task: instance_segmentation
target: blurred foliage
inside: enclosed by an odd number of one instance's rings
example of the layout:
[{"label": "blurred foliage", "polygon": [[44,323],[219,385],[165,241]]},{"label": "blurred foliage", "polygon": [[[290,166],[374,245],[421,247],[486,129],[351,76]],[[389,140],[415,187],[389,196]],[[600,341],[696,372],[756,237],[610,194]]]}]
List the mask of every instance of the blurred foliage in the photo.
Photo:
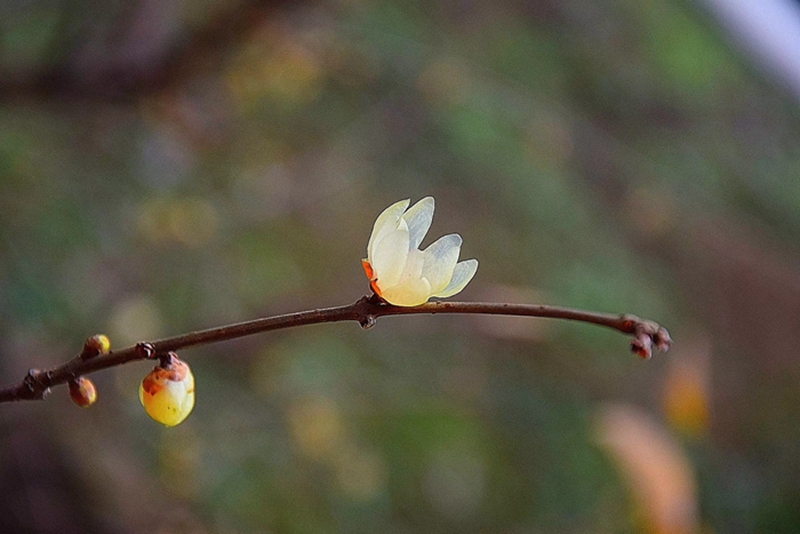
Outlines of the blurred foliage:
[{"label": "blurred foliage", "polygon": [[[737,55],[697,5],[680,0],[505,0],[501,2],[349,0],[327,3],[244,3],[236,0],[103,2],[5,0],[0,7],[0,363],[4,383],[19,379],[29,367],[60,364],[96,332],[108,333],[117,349],[137,341],[265,315],[354,301],[369,289],[359,265],[375,215],[395,200],[435,195],[438,209],[431,236],[457,231],[464,237],[463,257],[478,257],[480,268],[464,299],[549,303],[648,316],[669,327],[678,343],[668,356],[643,364],[627,353],[624,337],[594,327],[529,320],[441,316],[386,318],[366,333],[353,324],[306,327],[183,352],[197,379],[197,407],[185,424],[167,430],[148,420],[135,394],[148,365],[137,364],[95,375],[100,401],[90,410],[75,410],[61,387],[46,402],[1,406],[0,522],[10,532],[581,532],[793,532],[800,529],[800,442],[797,345],[800,293],[800,200],[798,104]],[[644,466],[678,465],[685,479],[676,478]]]}]

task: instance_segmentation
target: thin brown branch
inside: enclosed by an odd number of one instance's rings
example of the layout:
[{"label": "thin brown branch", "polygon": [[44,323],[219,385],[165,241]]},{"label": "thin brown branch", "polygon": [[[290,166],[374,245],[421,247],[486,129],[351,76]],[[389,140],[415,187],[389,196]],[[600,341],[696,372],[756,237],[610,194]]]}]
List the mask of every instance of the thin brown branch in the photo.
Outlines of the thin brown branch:
[{"label": "thin brown branch", "polygon": [[667,351],[671,342],[667,331],[654,322],[633,316],[602,313],[551,306],[501,303],[461,302],[431,302],[415,307],[400,307],[387,304],[374,295],[362,298],[352,304],[280,315],[198,331],[150,342],[143,342],[131,347],[88,359],[77,356],[63,365],[47,370],[31,369],[21,383],[0,389],[0,402],[43,399],[53,387],[90,373],[135,361],[153,359],[167,352],[224,341],[269,331],[328,322],[357,321],[365,328],[371,328],[381,316],[443,313],[505,315],[551,318],[579,321],[608,327],[633,336],[631,343],[632,350],[644,358],[650,358],[653,345],[660,351]]}]

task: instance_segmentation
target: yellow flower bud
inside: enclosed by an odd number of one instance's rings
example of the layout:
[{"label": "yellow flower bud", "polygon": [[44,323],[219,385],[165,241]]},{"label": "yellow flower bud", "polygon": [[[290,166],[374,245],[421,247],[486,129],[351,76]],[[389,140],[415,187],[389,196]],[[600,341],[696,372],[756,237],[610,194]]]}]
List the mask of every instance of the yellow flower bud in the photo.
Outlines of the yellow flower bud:
[{"label": "yellow flower bud", "polygon": [[97,391],[95,385],[90,379],[83,377],[79,377],[70,381],[68,385],[71,399],[79,406],[84,407],[88,407],[95,403],[97,399]]},{"label": "yellow flower bud", "polygon": [[195,388],[194,377],[188,365],[177,357],[174,353],[169,353],[168,359],[162,360],[162,364],[156,367],[145,377],[140,386],[139,391],[140,400],[149,416],[156,421],[170,427],[177,425],[184,421],[192,411],[195,403]]},{"label": "yellow flower bud", "polygon": [[106,354],[110,351],[111,345],[110,339],[105,334],[98,334],[88,338],[85,343],[81,355],[81,359],[88,359],[99,355]]}]

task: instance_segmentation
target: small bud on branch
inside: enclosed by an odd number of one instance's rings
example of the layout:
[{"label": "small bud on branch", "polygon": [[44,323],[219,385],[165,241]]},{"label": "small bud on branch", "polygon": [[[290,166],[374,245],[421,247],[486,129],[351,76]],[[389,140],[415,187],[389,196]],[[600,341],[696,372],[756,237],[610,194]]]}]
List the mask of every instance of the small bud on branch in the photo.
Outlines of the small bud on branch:
[{"label": "small bud on branch", "polygon": [[193,409],[195,402],[195,386],[194,377],[189,366],[184,362],[172,351],[159,356],[159,364],[144,379],[140,385],[139,392],[140,401],[152,419],[169,427],[176,426],[186,419]]},{"label": "small bud on branch", "polygon": [[89,359],[102,354],[107,354],[111,348],[111,343],[108,337],[102,334],[97,334],[87,339],[79,358],[85,359]]},{"label": "small bud on branch", "polygon": [[96,387],[90,379],[83,377],[79,377],[68,382],[69,393],[72,400],[79,406],[84,407],[88,407],[95,403],[97,399],[97,392]]}]

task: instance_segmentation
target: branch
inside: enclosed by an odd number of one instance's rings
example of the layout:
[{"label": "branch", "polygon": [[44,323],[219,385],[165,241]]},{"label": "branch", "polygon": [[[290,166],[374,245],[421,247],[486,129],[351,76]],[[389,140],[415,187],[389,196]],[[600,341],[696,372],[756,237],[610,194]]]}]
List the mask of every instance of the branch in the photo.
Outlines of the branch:
[{"label": "branch", "polygon": [[0,389],[0,402],[43,399],[49,392],[51,387],[66,383],[80,376],[135,361],[153,359],[166,352],[224,341],[269,331],[314,324],[345,321],[358,321],[364,329],[372,327],[378,318],[384,316],[448,313],[526,316],[572,320],[604,326],[632,336],[631,349],[643,358],[651,357],[653,345],[660,351],[668,351],[671,341],[667,330],[652,321],[641,319],[635,316],[600,313],[552,306],[501,303],[459,302],[431,302],[415,307],[399,307],[385,303],[375,295],[363,297],[353,304],[273,316],[194,332],[150,342],[142,342],[124,349],[88,359],[77,356],[64,364],[48,370],[31,369],[21,383]]}]

